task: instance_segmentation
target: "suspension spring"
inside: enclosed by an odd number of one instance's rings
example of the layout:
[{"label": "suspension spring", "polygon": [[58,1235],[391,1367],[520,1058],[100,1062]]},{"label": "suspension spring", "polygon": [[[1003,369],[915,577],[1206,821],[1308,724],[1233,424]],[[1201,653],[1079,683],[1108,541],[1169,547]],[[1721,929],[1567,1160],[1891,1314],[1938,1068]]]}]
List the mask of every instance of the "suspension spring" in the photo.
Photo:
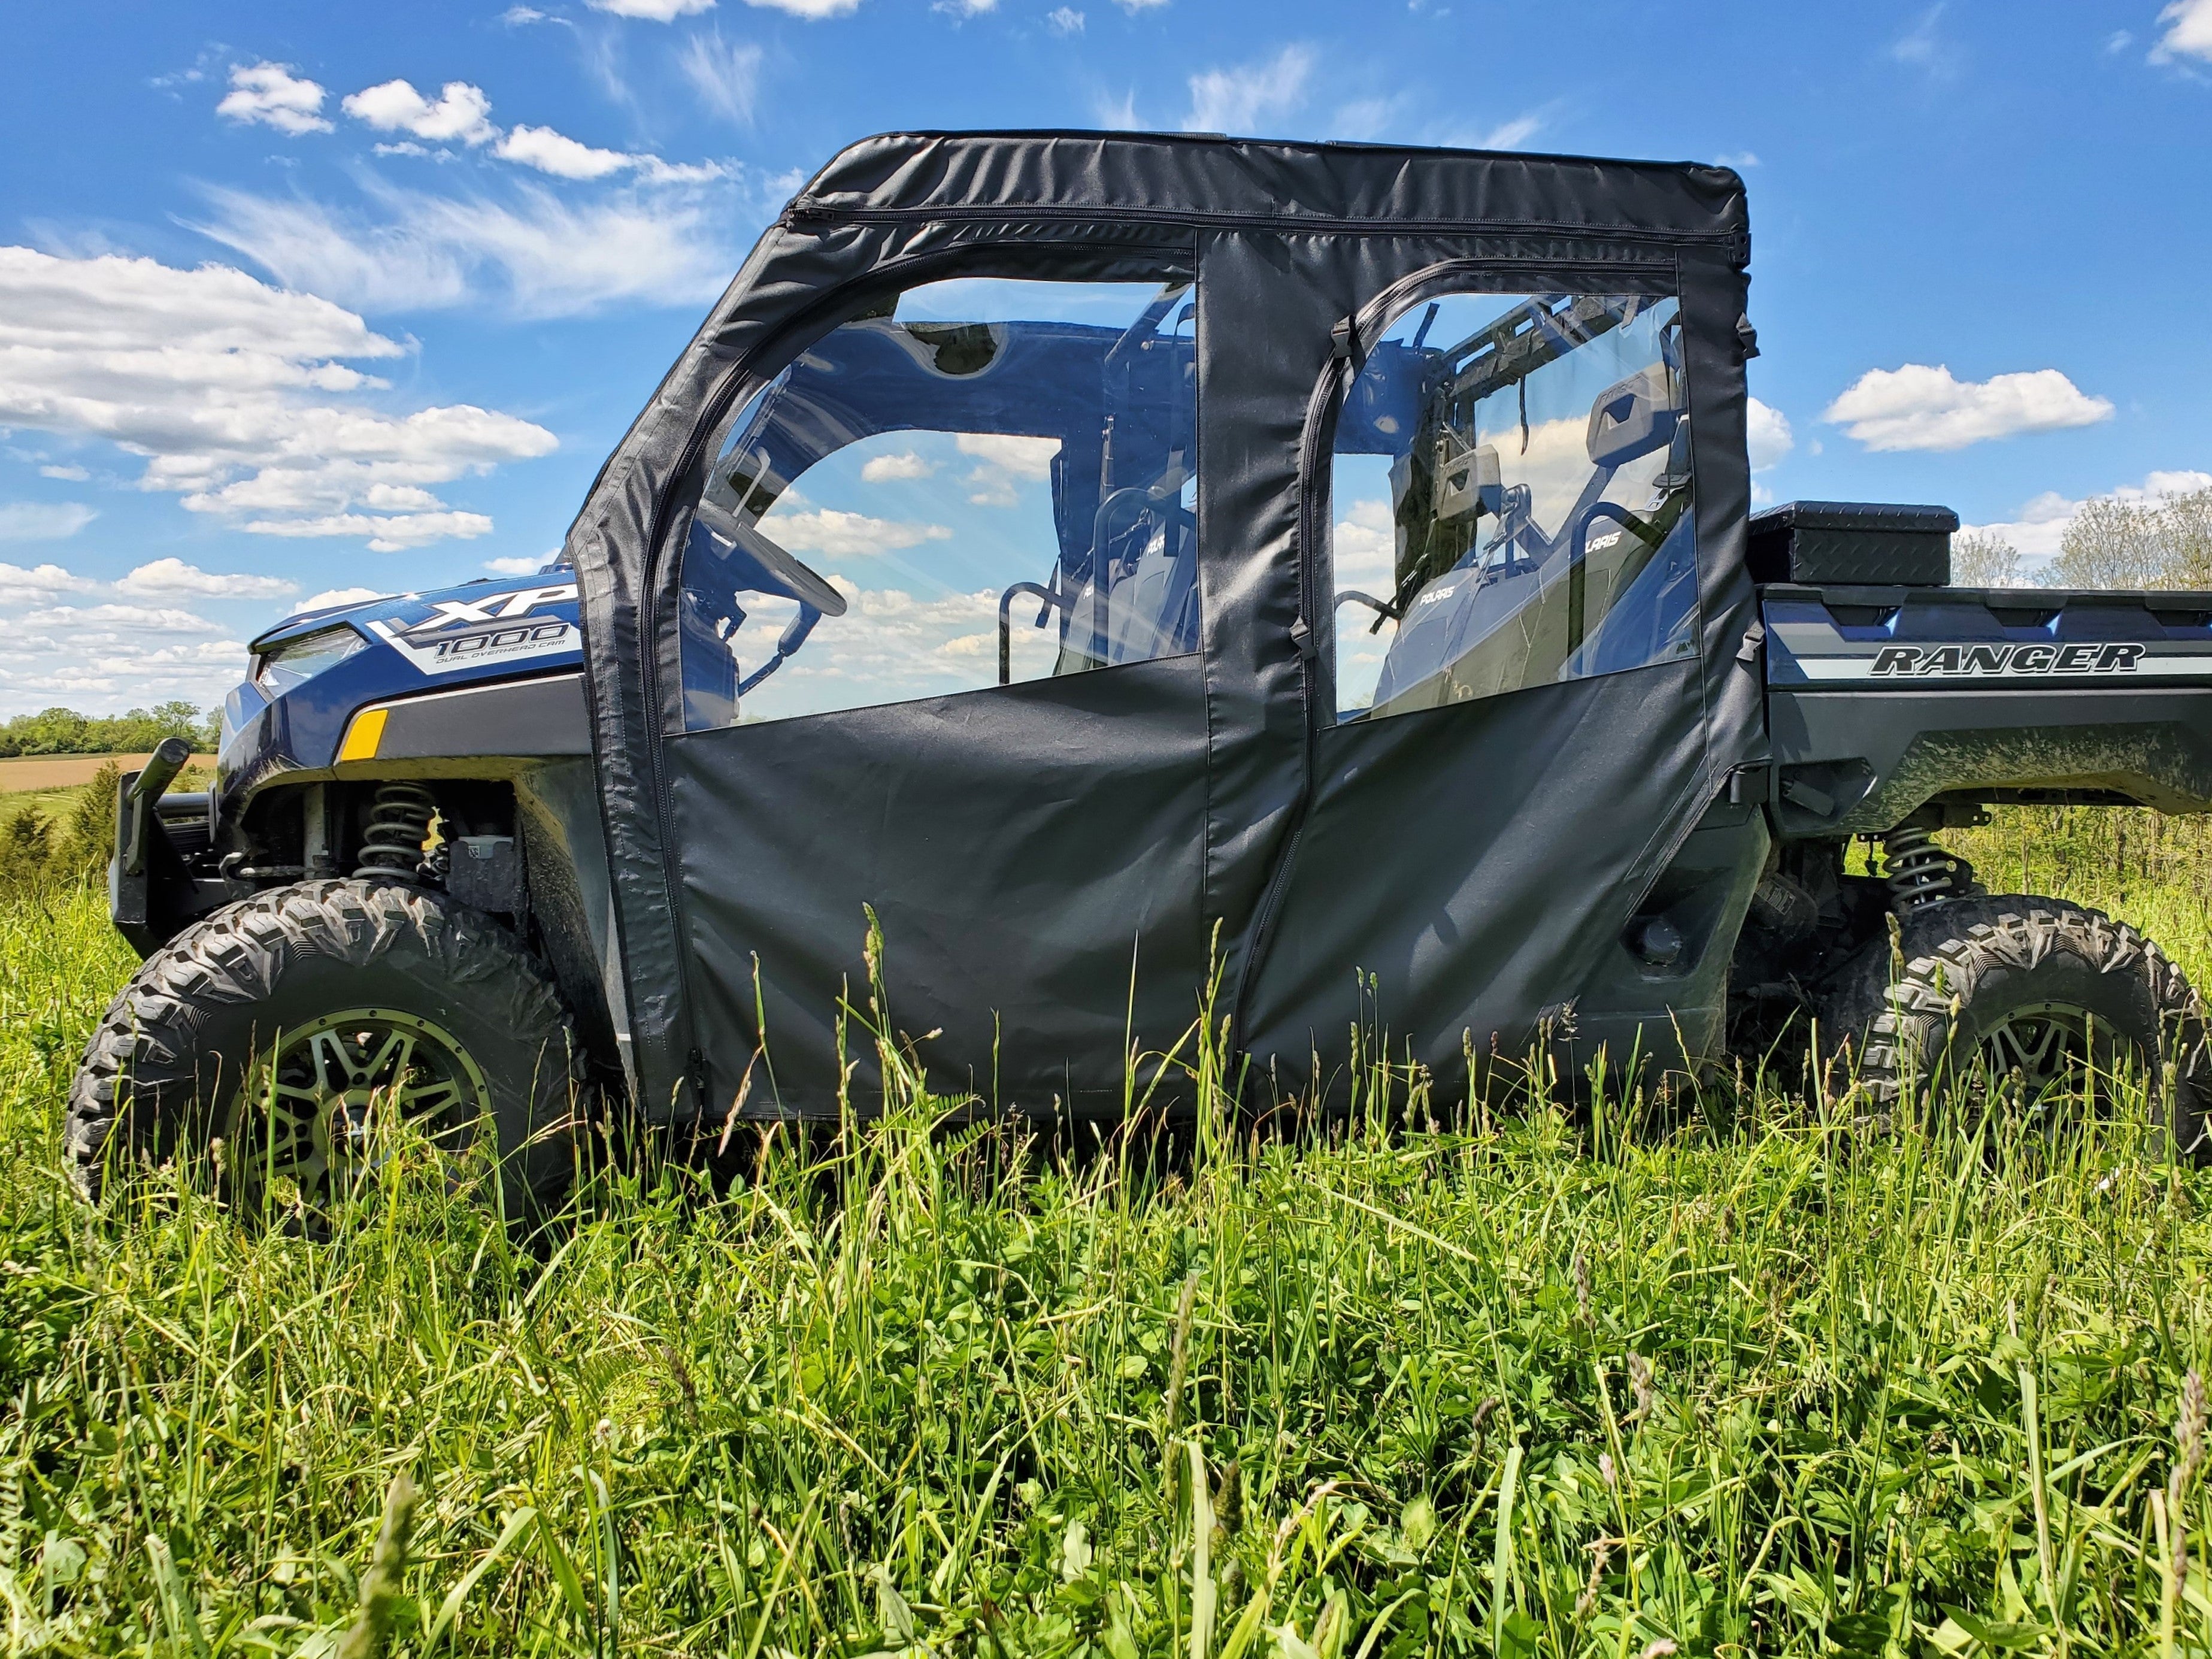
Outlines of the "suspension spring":
[{"label": "suspension spring", "polygon": [[422,882],[424,847],[436,809],[435,799],[423,785],[395,781],[377,787],[354,876],[357,878],[397,880],[410,883]]},{"label": "suspension spring", "polygon": [[1882,837],[1887,884],[1892,895],[1893,908],[1900,916],[1939,902],[1978,895],[1982,890],[1970,864],[1937,845],[1927,828],[1907,824],[1891,830]]}]

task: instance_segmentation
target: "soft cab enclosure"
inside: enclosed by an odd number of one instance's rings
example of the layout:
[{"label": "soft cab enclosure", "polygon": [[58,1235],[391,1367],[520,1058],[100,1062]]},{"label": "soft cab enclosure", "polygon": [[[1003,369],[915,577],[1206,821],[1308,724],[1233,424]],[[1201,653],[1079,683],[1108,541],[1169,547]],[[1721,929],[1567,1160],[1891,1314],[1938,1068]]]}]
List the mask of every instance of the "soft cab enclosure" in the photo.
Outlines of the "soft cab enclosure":
[{"label": "soft cab enclosure", "polygon": [[1756,810],[1729,811],[1727,775],[1764,754],[1755,597],[1744,562],[1747,221],[1740,181],[1725,168],[1163,136],[887,135],[848,149],[790,204],[605,467],[571,532],[637,1098],[648,1113],[830,1113],[846,1066],[869,1054],[839,1010],[868,1010],[867,909],[882,927],[883,1018],[944,1088],[1006,1109],[1081,1113],[1120,1108],[1127,1054],[1170,1047],[1193,1020],[1215,963],[1236,1042],[1285,1091],[1340,1063],[1363,1019],[1455,1087],[1468,1054],[1518,1054],[1540,1028],[1616,1053],[1717,1046],[1727,951],[1767,833]]}]

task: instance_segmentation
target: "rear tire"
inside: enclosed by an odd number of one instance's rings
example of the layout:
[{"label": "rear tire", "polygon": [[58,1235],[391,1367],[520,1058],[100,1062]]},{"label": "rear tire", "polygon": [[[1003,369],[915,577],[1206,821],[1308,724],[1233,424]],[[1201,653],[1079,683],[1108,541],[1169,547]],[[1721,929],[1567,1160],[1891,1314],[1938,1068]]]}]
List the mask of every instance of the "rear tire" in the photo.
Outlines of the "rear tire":
[{"label": "rear tire", "polygon": [[261,1190],[246,1171],[278,1165],[307,1203],[344,1202],[373,1159],[368,1119],[395,1105],[443,1149],[465,1150],[486,1118],[496,1130],[500,1200],[508,1218],[526,1223],[557,1200],[569,1179],[577,1049],[568,1016],[548,974],[505,927],[434,890],[396,883],[324,879],[270,890],[208,916],[146,961],[97,1027],[70,1094],[65,1152],[80,1190],[96,1201],[109,1175],[173,1160],[207,1169],[216,1139],[226,1147],[214,1183],[234,1204]]},{"label": "rear tire", "polygon": [[1901,923],[1902,971],[1896,970],[1887,939],[1869,947],[1843,975],[1821,1013],[1826,1032],[1856,1051],[1858,1079],[1880,1102],[1900,1100],[1907,1085],[2009,1089],[2028,1103],[2086,1064],[2102,1070],[2118,1061],[2142,1067],[2157,1099],[2166,1064],[2174,1068],[2170,1129],[2181,1152],[2201,1162],[2207,1155],[2208,1114],[2212,1114],[2212,1054],[2208,1054],[2203,1008],[2186,978],[2153,940],[2099,911],[2049,897],[2009,895],[1961,900],[1921,908]]}]

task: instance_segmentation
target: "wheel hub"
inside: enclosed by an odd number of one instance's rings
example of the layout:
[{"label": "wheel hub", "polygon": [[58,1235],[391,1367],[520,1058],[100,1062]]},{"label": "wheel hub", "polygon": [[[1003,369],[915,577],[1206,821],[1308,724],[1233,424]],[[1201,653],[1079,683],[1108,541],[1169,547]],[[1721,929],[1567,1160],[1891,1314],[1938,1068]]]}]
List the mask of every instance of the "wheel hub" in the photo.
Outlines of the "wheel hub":
[{"label": "wheel hub", "polygon": [[2081,1008],[2062,1003],[2040,1003],[2010,1010],[1983,1035],[1978,1052],[1992,1090],[2014,1096],[2019,1107],[2036,1114],[2053,1111],[2068,1100],[2094,1091],[2101,1096],[2113,1066],[2132,1046]]},{"label": "wheel hub", "polygon": [[232,1139],[244,1188],[266,1193],[288,1182],[303,1206],[322,1212],[356,1197],[389,1158],[388,1127],[403,1121],[449,1156],[465,1150],[477,1121],[490,1107],[489,1090],[481,1070],[458,1039],[434,1023],[397,1009],[362,1008],[337,1012],[283,1031],[240,1093]]}]

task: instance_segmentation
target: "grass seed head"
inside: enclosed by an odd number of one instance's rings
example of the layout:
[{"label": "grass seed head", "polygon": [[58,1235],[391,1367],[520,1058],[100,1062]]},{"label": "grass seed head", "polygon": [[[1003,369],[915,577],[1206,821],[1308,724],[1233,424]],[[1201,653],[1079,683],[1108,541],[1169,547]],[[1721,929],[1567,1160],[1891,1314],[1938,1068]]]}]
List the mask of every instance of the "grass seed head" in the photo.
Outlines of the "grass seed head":
[{"label": "grass seed head", "polygon": [[1571,1270],[1579,1320],[1587,1328],[1593,1327],[1592,1291],[1592,1273],[1589,1261],[1584,1253],[1577,1251],[1572,1258]]},{"label": "grass seed head", "polygon": [[1180,1293],[1174,1327],[1165,1409],[1166,1431],[1172,1435],[1180,1418],[1182,1396],[1188,1373],[1188,1340],[1200,1279],[1200,1270],[1194,1268],[1186,1277]]},{"label": "grass seed head", "polygon": [[1627,1370],[1635,1404],[1629,1420],[1639,1425],[1650,1417],[1655,1404],[1653,1371],[1650,1363],[1642,1354],[1632,1352],[1628,1357]]},{"label": "grass seed head", "polygon": [[1243,1515],[1240,1462],[1233,1457],[1223,1467],[1213,1503],[1217,1528],[1225,1538],[1233,1538],[1242,1528]]},{"label": "grass seed head", "polygon": [[2174,1431],[2177,1444],[2176,1475],[2180,1488],[2185,1493],[2203,1464],[2206,1425],[2206,1395],[2201,1374],[2193,1367],[2185,1376],[2179,1411]]},{"label": "grass seed head", "polygon": [[375,1659],[382,1651],[394,1608],[399,1600],[407,1559],[409,1540],[419,1500],[419,1492],[404,1469],[395,1476],[388,1490],[369,1564],[359,1583],[360,1613],[336,1646],[335,1659]]},{"label": "grass seed head", "polygon": [[1601,1538],[1589,1547],[1592,1558],[1586,1584],[1575,1603],[1574,1616],[1577,1622],[1586,1621],[1594,1609],[1601,1587],[1603,1575],[1609,1559],[1610,1540]]}]

